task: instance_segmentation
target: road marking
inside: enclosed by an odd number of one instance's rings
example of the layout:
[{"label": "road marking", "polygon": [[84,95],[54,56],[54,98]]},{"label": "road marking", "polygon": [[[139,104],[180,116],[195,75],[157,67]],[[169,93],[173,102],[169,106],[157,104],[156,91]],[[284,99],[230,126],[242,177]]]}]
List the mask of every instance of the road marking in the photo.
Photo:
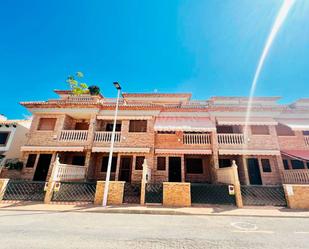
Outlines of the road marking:
[{"label": "road marking", "polygon": [[233,222],[235,223],[231,223],[231,227],[232,226],[237,229],[244,231],[254,231],[258,229],[257,225],[255,224],[250,223],[246,222]]},{"label": "road marking", "polygon": [[274,232],[275,231],[271,231],[255,230],[235,230],[231,232],[238,233],[258,233],[269,234],[273,234]]}]

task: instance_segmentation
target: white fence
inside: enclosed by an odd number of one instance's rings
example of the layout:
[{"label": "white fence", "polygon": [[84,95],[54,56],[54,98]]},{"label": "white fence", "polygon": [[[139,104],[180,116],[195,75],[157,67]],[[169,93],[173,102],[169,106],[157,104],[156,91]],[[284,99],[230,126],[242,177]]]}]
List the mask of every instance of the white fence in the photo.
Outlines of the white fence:
[{"label": "white fence", "polygon": [[309,169],[300,169],[296,170],[284,170],[283,173],[283,177],[284,183],[289,184],[309,184]]},{"label": "white fence", "polygon": [[55,164],[54,181],[61,181],[80,180],[84,180],[86,175],[86,168],[85,166],[81,166],[64,164],[56,164],[58,163]]},{"label": "white fence", "polygon": [[62,141],[83,141],[87,140],[88,136],[88,130],[62,130],[60,134],[59,140]]},{"label": "white fence", "polygon": [[[97,142],[111,142],[112,136],[112,132],[98,131],[99,132],[95,132],[94,141]],[[116,142],[120,142],[121,140],[121,132],[117,132],[115,133],[115,137],[114,141]]]},{"label": "white fence", "polygon": [[221,144],[227,144],[232,145],[245,144],[245,139],[244,134],[217,134],[218,143]]},{"label": "white fence", "polygon": [[183,143],[186,144],[210,144],[211,141],[210,134],[184,134],[183,137]]}]

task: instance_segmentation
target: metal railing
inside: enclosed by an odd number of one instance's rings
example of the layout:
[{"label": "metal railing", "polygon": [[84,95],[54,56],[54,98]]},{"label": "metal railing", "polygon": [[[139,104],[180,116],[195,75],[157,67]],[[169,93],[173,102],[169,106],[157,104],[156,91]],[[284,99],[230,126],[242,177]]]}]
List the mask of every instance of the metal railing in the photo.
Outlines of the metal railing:
[{"label": "metal railing", "polygon": [[56,168],[55,169],[54,177],[54,181],[63,181],[80,180],[84,180],[86,175],[86,167],[82,166],[73,165],[63,164],[58,164]]},{"label": "metal railing", "polygon": [[195,134],[191,133],[193,134],[183,134],[183,143],[186,144],[210,144],[211,142],[210,134]]},{"label": "metal railing", "polygon": [[243,185],[245,186],[241,186],[241,191],[244,205],[261,206],[271,205],[272,206],[286,206],[286,201],[283,187],[281,186],[255,186],[253,185],[249,186]]},{"label": "metal railing", "polygon": [[60,134],[59,140],[62,141],[86,141],[88,137],[88,130],[62,130]]},{"label": "metal railing", "polygon": [[148,203],[162,203],[163,201],[163,184],[161,183],[148,183],[146,184],[145,195],[145,202]]},{"label": "metal railing", "polygon": [[97,99],[96,99],[91,96],[86,95],[83,95],[79,96],[69,96],[67,100],[67,101],[72,102],[97,102]]},{"label": "metal railing", "polygon": [[[97,131],[96,133],[95,131],[94,140],[96,142],[111,142],[112,136],[112,132],[101,131]],[[121,140],[121,132],[117,132],[116,131],[115,136],[114,142],[120,142]]]},{"label": "metal railing", "polygon": [[306,146],[308,146],[309,148],[309,136],[304,136],[304,138]]},{"label": "metal railing", "polygon": [[309,169],[299,169],[297,170],[294,169],[290,170],[285,170],[282,172],[283,176],[284,183],[289,184],[309,184]]},{"label": "metal railing", "polygon": [[221,144],[237,145],[241,144],[245,144],[245,138],[244,134],[217,134],[218,143]]},{"label": "metal railing", "polygon": [[94,182],[61,182],[60,186],[59,191],[53,193],[52,201],[59,201],[72,202],[76,201],[89,202],[93,202],[94,200],[96,189],[96,183]]},{"label": "metal railing", "polygon": [[44,190],[45,182],[36,181],[14,180],[10,180],[7,185],[6,190],[3,197],[3,200],[9,200],[30,201],[43,201],[44,199],[45,194]]}]

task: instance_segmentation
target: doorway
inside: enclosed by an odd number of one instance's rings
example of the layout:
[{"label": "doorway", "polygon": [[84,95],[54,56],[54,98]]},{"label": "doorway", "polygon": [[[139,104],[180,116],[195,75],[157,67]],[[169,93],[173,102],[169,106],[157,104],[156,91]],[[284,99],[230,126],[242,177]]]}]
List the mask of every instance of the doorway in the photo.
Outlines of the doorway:
[{"label": "doorway", "polygon": [[120,168],[119,177],[119,181],[131,182],[131,178],[132,162],[132,157],[121,157],[120,162]]},{"label": "doorway", "polygon": [[248,168],[249,180],[251,185],[262,185],[262,183],[260,171],[258,159],[254,158],[248,158],[247,160],[248,164]]},{"label": "doorway", "polygon": [[169,172],[168,179],[169,177],[169,182],[180,182],[182,181],[181,170],[181,157],[169,157]]},{"label": "doorway", "polygon": [[33,179],[33,181],[46,181],[47,176],[51,160],[52,156],[52,154],[40,154],[39,158],[35,172]]}]

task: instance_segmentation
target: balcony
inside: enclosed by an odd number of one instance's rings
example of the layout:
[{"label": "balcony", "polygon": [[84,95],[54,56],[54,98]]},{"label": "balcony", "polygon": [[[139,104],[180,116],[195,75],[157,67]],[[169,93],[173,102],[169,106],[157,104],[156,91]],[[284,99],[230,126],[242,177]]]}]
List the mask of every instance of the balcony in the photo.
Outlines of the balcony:
[{"label": "balcony", "polygon": [[304,138],[306,146],[308,146],[309,148],[309,136],[304,136]]},{"label": "balcony", "polygon": [[309,182],[309,170],[307,169],[299,169],[297,170],[284,170],[283,173],[283,180],[285,184],[308,184]]},{"label": "balcony", "polygon": [[[95,131],[94,141],[97,142],[101,142],[106,143],[111,142],[112,136],[112,132],[101,131],[97,131],[96,133]],[[115,132],[115,137],[114,142],[120,142],[121,140],[121,132]]]},{"label": "balcony", "polygon": [[220,144],[227,145],[241,145],[245,144],[245,139],[244,134],[217,134],[218,143]]},{"label": "balcony", "polygon": [[183,143],[188,145],[192,144],[199,145],[203,145],[210,144],[211,142],[210,134],[183,134]]},{"label": "balcony", "polygon": [[73,165],[63,164],[58,163],[56,167],[55,166],[54,179],[56,181],[67,181],[80,180],[84,180],[86,175],[86,167],[82,166]]},{"label": "balcony", "polygon": [[86,141],[88,137],[88,130],[62,130],[60,134],[59,141],[74,142],[82,141]]}]

